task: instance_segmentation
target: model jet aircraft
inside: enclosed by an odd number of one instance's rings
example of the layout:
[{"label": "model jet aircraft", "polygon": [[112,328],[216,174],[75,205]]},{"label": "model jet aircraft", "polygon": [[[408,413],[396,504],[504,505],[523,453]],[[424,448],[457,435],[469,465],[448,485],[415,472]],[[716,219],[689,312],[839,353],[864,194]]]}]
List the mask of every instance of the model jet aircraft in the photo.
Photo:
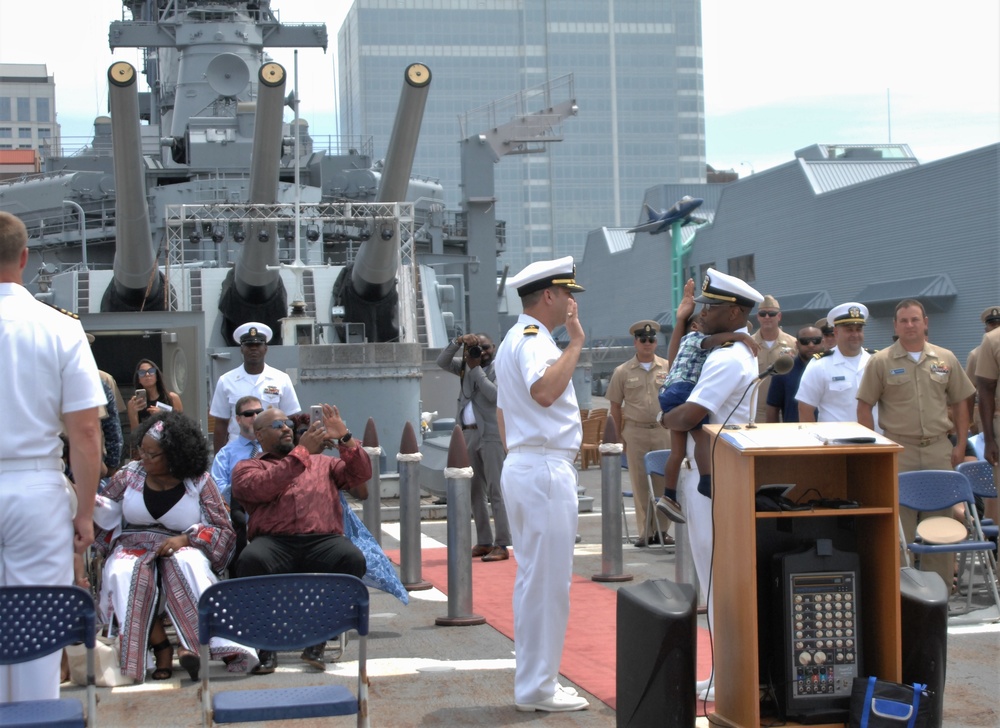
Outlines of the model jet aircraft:
[{"label": "model jet aircraft", "polygon": [[684,224],[692,222],[704,222],[704,219],[691,219],[691,213],[705,202],[702,198],[694,198],[686,196],[666,210],[657,212],[644,203],[643,209],[648,215],[647,221],[627,231],[633,233],[647,232],[651,234],[656,234],[666,231],[675,222],[679,220]]}]

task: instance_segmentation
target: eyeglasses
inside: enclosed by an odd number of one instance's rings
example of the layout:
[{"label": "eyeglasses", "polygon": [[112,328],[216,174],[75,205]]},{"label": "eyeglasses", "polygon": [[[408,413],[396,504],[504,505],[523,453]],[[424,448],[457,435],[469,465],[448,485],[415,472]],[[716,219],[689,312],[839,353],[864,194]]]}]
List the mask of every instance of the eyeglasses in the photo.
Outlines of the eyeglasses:
[{"label": "eyeglasses", "polygon": [[157,368],[149,368],[145,369],[138,369],[138,375],[141,377],[151,376],[157,372]]},{"label": "eyeglasses", "polygon": [[141,457],[145,459],[153,460],[163,455],[163,450],[155,453],[151,453],[140,448],[138,450]]},{"label": "eyeglasses", "polygon": [[242,417],[248,417],[255,416],[261,414],[264,410],[261,408],[258,409],[246,410],[240,413],[237,413],[237,416]]},{"label": "eyeglasses", "polygon": [[294,430],[295,424],[291,419],[286,419],[284,420],[276,420],[272,421],[269,425],[265,426],[275,430],[280,429],[284,427]]},{"label": "eyeglasses", "polygon": [[774,317],[778,316],[779,312],[777,311],[772,311],[770,310],[766,311],[758,311],[758,316],[763,317]]},{"label": "eyeglasses", "polygon": [[800,345],[818,345],[822,343],[823,339],[822,337],[799,337],[798,341]]},{"label": "eyeglasses", "polygon": [[832,328],[824,328],[822,329],[821,329],[823,336],[833,336],[834,334],[834,329]]},{"label": "eyeglasses", "polygon": [[656,343],[656,337],[636,336],[636,341],[643,344],[650,343]]}]

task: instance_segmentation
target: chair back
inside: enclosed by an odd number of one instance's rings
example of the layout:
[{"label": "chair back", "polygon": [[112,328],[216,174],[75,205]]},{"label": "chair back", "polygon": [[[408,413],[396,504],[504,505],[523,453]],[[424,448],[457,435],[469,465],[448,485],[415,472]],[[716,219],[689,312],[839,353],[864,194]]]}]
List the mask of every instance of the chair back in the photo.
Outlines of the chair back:
[{"label": "chair back", "polygon": [[952,470],[925,470],[899,473],[899,504],[917,511],[932,511],[945,509],[957,503],[973,501],[972,491],[968,479],[962,473]]},{"label": "chair back", "polygon": [[94,600],[89,592],[77,586],[0,586],[0,664],[9,665],[33,660],[52,653],[72,643],[83,642],[89,650],[94,648],[96,637],[96,620]]},{"label": "chair back", "polygon": [[955,469],[966,476],[969,481],[973,494],[983,498],[997,498],[998,494],[994,479],[994,470],[992,464],[983,460],[960,463]]},{"label": "chair back", "polygon": [[657,475],[661,476],[665,475],[665,466],[671,452],[668,448],[663,450],[655,450],[648,452],[644,455],[644,463],[648,475]]},{"label": "chair back", "polygon": [[199,641],[206,645],[212,636],[221,636],[250,647],[273,651],[301,649],[332,638],[349,629],[355,629],[361,636],[369,634],[369,592],[360,579],[347,574],[282,574],[234,579],[219,582],[207,588],[199,599]]},{"label": "chair back", "polygon": [[589,418],[582,422],[582,445],[600,445],[600,431],[601,421],[596,418]]}]

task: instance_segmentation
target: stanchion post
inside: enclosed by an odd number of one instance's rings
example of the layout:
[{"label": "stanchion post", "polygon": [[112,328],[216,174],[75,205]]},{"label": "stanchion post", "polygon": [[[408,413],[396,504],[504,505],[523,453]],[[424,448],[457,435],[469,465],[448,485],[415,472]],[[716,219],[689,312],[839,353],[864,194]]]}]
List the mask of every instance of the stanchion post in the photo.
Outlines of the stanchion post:
[{"label": "stanchion post", "polygon": [[473,472],[469,462],[466,443],[460,426],[456,425],[451,437],[445,474],[447,493],[447,523],[448,615],[434,620],[438,626],[467,626],[485,624],[485,617],[472,613],[471,520],[471,480]]},{"label": "stanchion post", "polygon": [[408,591],[429,589],[432,585],[422,579],[420,513],[419,467],[422,456],[418,449],[416,436],[412,425],[408,420],[404,427],[397,462],[399,474],[400,502],[400,580]]},{"label": "stanchion post", "polygon": [[364,431],[363,446],[370,459],[372,475],[368,483],[368,498],[363,502],[362,519],[364,524],[380,546],[382,546],[381,511],[381,460],[382,450],[380,446],[376,427],[373,418],[369,417]]},{"label": "stanchion post", "polygon": [[602,548],[601,573],[591,576],[592,580],[599,582],[621,582],[633,580],[633,575],[623,573],[622,528],[621,455],[623,451],[613,419],[609,414],[605,425],[603,441],[598,448],[601,454],[602,534]]}]

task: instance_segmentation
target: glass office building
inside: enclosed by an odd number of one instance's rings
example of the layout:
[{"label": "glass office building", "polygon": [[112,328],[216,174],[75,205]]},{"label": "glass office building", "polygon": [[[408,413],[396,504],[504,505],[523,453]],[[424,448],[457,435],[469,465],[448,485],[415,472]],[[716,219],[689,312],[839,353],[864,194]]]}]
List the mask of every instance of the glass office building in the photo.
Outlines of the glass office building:
[{"label": "glass office building", "polygon": [[[644,191],[655,184],[705,182],[704,100],[700,0],[356,0],[339,32],[339,85],[342,134],[373,136],[376,156],[383,156],[392,127],[405,67],[415,61],[430,67],[432,79],[413,172],[440,179],[450,210],[461,206],[460,115],[521,91],[573,73],[573,93],[580,111],[556,129],[564,140],[547,144],[544,153],[507,155],[495,165],[497,218],[506,221],[507,247],[499,262],[514,271],[534,260],[565,255],[582,256],[588,231],[605,226],[632,226],[640,217]],[[478,133],[473,116],[466,135]]]}]

